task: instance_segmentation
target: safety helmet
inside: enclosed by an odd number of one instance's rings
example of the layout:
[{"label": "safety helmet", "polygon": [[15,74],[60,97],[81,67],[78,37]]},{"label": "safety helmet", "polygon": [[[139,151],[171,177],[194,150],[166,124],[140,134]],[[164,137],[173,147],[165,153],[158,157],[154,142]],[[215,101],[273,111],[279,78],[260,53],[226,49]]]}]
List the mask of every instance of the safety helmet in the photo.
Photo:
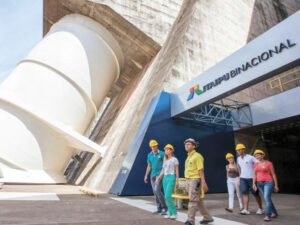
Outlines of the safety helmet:
[{"label": "safety helmet", "polygon": [[149,146],[151,147],[158,146],[158,142],[156,140],[152,139],[151,141],[150,139]]},{"label": "safety helmet", "polygon": [[255,156],[256,154],[260,154],[265,155],[264,151],[260,150],[261,149],[257,149],[255,150],[253,155]]},{"label": "safety helmet", "polygon": [[197,144],[195,140],[191,138],[189,138],[185,140],[184,143],[184,144],[188,142],[189,142],[195,145],[196,147]]},{"label": "safety helmet", "polygon": [[174,147],[170,144],[168,144],[164,147],[164,151],[165,150],[168,148],[172,150],[173,151],[174,151]]},{"label": "safety helmet", "polygon": [[243,149],[247,149],[246,148],[244,144],[237,144],[236,147],[236,151]]},{"label": "safety helmet", "polygon": [[225,157],[226,159],[233,158],[234,158],[234,155],[230,153],[227,153]]}]

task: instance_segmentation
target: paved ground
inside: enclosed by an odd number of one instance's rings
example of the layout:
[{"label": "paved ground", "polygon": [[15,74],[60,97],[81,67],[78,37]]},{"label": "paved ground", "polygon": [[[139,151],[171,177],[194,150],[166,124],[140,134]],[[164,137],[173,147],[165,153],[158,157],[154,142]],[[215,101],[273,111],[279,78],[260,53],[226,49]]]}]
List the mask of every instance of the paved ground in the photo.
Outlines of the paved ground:
[{"label": "paved ground", "polygon": [[[166,220],[160,216],[151,214],[146,210],[152,210],[154,206],[153,197],[136,197],[120,198],[116,196],[108,195],[103,195],[98,198],[91,197],[80,193],[78,187],[63,185],[5,185],[0,191],[0,225],[6,225],[10,224],[31,225],[111,225],[153,225],[182,224],[182,222]],[[236,212],[231,214],[225,212],[224,209],[228,197],[224,194],[211,194],[207,196],[206,203],[211,212],[216,218],[214,225],[239,224],[235,222],[252,225],[264,225],[263,216],[254,215],[244,216],[240,215]],[[268,223],[274,225],[284,224],[293,225],[300,225],[300,195],[294,195],[274,194],[274,201],[280,214],[279,218]],[[181,219],[185,219],[186,210],[182,210],[180,214]],[[255,211],[256,207],[252,199],[251,206],[251,210]],[[116,197],[117,200],[111,199]]]}]

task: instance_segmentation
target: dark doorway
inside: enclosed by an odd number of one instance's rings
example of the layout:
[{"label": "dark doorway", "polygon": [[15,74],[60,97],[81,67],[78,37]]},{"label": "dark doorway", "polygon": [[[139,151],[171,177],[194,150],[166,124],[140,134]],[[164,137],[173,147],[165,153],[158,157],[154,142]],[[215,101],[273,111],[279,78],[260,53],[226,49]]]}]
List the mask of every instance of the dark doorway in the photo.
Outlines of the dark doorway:
[{"label": "dark doorway", "polygon": [[278,179],[280,191],[282,193],[287,193],[300,194],[300,126],[289,128],[270,131],[263,134],[266,147],[267,147],[270,159],[273,163],[275,168]]}]

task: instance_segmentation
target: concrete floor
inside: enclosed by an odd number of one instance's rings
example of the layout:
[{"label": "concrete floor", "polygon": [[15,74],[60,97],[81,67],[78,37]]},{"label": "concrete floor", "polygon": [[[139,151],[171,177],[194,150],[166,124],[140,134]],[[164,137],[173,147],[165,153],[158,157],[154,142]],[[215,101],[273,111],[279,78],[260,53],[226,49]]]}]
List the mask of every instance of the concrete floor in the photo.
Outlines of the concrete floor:
[{"label": "concrete floor", "polygon": [[[163,225],[172,224],[182,224],[182,222],[167,220],[157,215],[153,215],[147,211],[116,201],[110,198],[118,196],[106,195],[102,195],[97,198],[85,195],[78,191],[79,187],[64,185],[5,185],[0,191],[0,225],[14,224],[23,225],[79,225],[115,225],[119,224],[126,225],[148,225],[159,224]],[[263,216],[253,214],[248,216],[241,216],[237,211],[231,214],[224,211],[227,203],[227,194],[210,194],[206,196],[206,204],[214,217],[225,219],[230,221],[234,221],[251,225],[260,225],[265,224],[263,221]],[[280,215],[278,218],[269,223],[273,225],[285,224],[292,225],[300,225],[300,195],[273,194],[273,199]],[[22,198],[29,198],[32,193],[39,194],[44,197],[39,199],[39,197],[33,198],[36,200],[3,200],[15,194],[24,195],[28,196]],[[144,197],[129,197],[129,199],[141,201],[142,200],[150,201],[154,208],[154,199],[151,195]],[[251,198],[250,210],[254,212],[256,209],[255,201]],[[218,225],[223,223],[217,222],[212,224]],[[181,213],[186,213],[186,210],[182,210]],[[59,198],[52,198],[56,196]]]}]

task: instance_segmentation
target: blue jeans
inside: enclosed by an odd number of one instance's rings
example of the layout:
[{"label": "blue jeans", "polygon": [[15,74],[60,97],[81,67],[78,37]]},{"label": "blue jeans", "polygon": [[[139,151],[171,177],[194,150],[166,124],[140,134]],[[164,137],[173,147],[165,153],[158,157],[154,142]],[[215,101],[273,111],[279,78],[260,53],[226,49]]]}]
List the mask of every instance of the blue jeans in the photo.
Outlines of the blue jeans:
[{"label": "blue jeans", "polygon": [[258,190],[256,191],[253,190],[253,179],[249,178],[240,178],[240,189],[242,193],[242,194],[247,195],[249,194],[249,189],[254,196],[258,196],[259,195],[259,191]]},{"label": "blue jeans", "polygon": [[257,182],[257,186],[259,190],[262,194],[264,198],[265,204],[265,212],[266,216],[271,216],[272,212],[273,213],[277,214],[277,211],[272,201],[271,196],[272,193],[274,188],[274,183],[272,182]]},{"label": "blue jeans", "polygon": [[156,179],[159,176],[152,176],[151,179],[151,184],[153,192],[156,198],[156,200],[157,210],[160,211],[163,209],[167,210],[167,207],[165,201],[164,195],[162,189],[162,181],[160,181],[157,185],[156,182],[155,183]]}]

